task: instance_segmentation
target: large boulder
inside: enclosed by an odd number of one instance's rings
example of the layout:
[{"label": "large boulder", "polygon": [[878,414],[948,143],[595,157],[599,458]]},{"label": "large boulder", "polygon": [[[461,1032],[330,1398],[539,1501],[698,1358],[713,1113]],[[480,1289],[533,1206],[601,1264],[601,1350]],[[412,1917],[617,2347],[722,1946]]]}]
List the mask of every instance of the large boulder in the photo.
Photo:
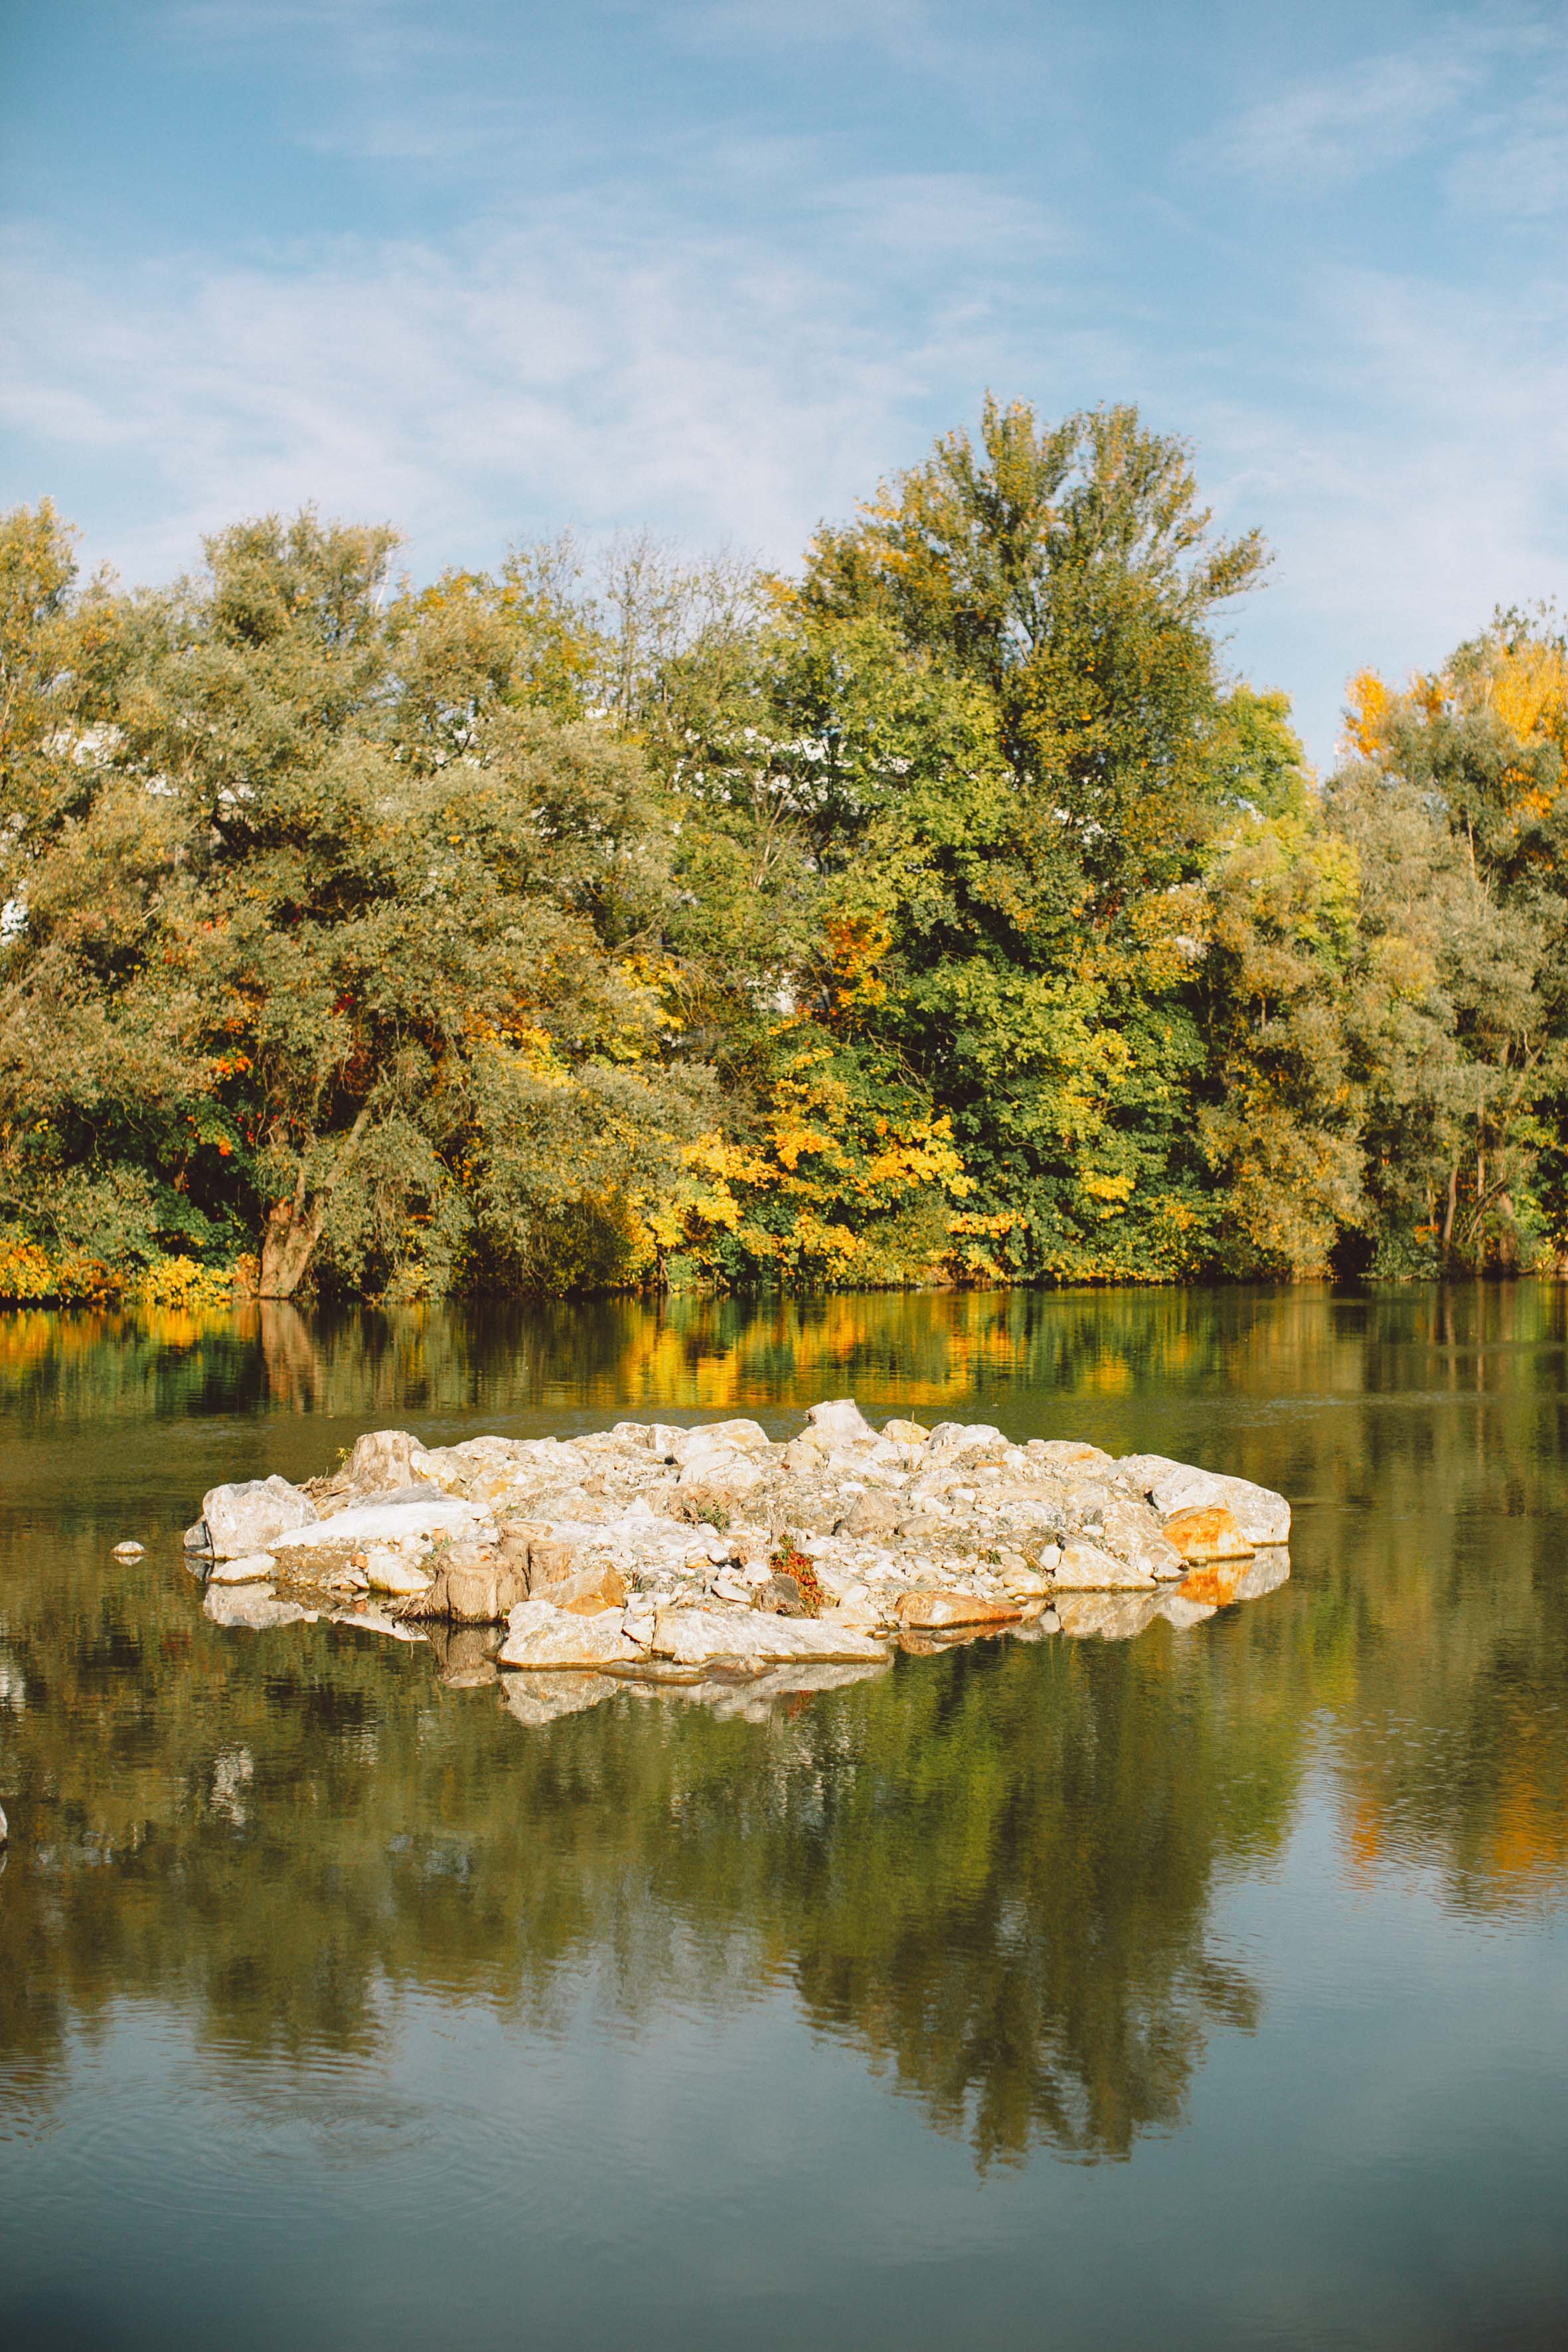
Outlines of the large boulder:
[{"label": "large boulder", "polygon": [[808,1408],[807,1418],[812,1434],[830,1450],[842,1446],[874,1443],[879,1433],[866,1419],[853,1398],[820,1402]]},{"label": "large boulder", "polygon": [[188,1548],[209,1550],[218,1561],[270,1550],[276,1539],[316,1525],[319,1514],[313,1502],[280,1476],[274,1474],[264,1480],[253,1480],[218,1486],[204,1496],[201,1521],[191,1536],[205,1527],[205,1542],[186,1539]]},{"label": "large boulder", "polygon": [[363,1433],[355,1444],[341,1475],[344,1486],[358,1495],[366,1496],[405,1488],[416,1483],[411,1462],[419,1442],[409,1432],[400,1430],[383,1430]]},{"label": "large boulder", "polygon": [[1255,1547],[1283,1545],[1289,1540],[1291,1518],[1290,1507],[1282,1496],[1247,1480],[1214,1473],[1154,1455],[1128,1456],[1117,1465],[1118,1479],[1149,1499],[1163,1519],[1212,1506],[1228,1508],[1248,1542]]}]

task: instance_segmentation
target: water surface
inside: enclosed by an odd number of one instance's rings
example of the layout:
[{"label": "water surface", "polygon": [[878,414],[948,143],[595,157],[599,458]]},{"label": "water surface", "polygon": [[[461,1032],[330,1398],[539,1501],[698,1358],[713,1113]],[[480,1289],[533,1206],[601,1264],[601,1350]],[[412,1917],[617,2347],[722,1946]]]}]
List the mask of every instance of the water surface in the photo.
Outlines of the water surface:
[{"label": "water surface", "polygon": [[[1568,1870],[1568,1318],[1560,1288],[951,1297],[314,1318],[283,1309],[223,1323],[0,1316],[0,1791],[14,1833],[0,1906],[0,2307],[7,2346],[618,2347],[1483,2347],[1559,2344],[1568,2323],[1568,1984],[1562,1935]],[[852,1392],[865,1407],[1173,1454],[1284,1488],[1298,1510],[1289,1585],[1183,1633],[1161,1622],[1133,1643],[985,1642],[744,1720],[635,1690],[543,1728],[524,1729],[487,1690],[449,1687],[435,1654],[326,1623],[241,1633],[205,1619],[177,1534],[216,1479],[322,1469],[367,1425],[405,1424],[429,1441],[747,1411],[783,1434],[814,1397]]]}]

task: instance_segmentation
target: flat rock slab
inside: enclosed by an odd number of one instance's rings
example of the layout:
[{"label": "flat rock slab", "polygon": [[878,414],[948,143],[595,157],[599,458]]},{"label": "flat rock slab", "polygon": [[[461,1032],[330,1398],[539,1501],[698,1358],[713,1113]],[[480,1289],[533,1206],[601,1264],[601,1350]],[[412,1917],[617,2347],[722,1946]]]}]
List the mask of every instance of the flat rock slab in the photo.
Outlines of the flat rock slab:
[{"label": "flat rock slab", "polygon": [[886,1654],[886,1644],[875,1637],[834,1623],[831,1612],[820,1619],[778,1617],[757,1611],[712,1611],[697,1608],[667,1608],[657,1612],[651,1647],[654,1654],[679,1664],[700,1664],[728,1658],[763,1664],[792,1661],[840,1662],[880,1661]]},{"label": "flat rock slab", "polygon": [[438,1538],[468,1538],[494,1530],[487,1512],[462,1498],[433,1491],[408,1500],[373,1502],[334,1512],[330,1517],[281,1532],[266,1547],[282,1567],[315,1553],[362,1550],[373,1545],[405,1550],[427,1548]]},{"label": "flat rock slab", "polygon": [[1067,1544],[1052,1575],[1053,1590],[1066,1593],[1077,1591],[1106,1592],[1125,1589],[1152,1589],[1155,1580],[1152,1571],[1141,1563],[1118,1559],[1093,1544],[1086,1541]]},{"label": "flat rock slab", "polygon": [[949,1591],[917,1591],[901,1596],[897,1605],[898,1621],[907,1630],[940,1631],[952,1628],[1001,1627],[1019,1622],[1024,1614],[1021,1605],[988,1601],[976,1596]]}]

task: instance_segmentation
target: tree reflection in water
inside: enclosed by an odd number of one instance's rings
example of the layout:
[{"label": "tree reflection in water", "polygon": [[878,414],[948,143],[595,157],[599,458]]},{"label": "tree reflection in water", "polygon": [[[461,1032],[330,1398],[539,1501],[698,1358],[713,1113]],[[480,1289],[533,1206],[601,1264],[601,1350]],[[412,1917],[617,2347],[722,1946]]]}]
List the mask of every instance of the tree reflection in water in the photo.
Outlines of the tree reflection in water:
[{"label": "tree reflection in water", "polygon": [[[0,1328],[6,1540],[0,1557],[0,1784],[16,1840],[1,1893],[0,2039],[12,2126],[37,2124],[53,2071],[129,1997],[180,2005],[222,2049],[285,2058],[374,2050],[405,1993],[481,2001],[548,2028],[594,1988],[626,2026],[673,2001],[725,2009],[784,1983],[816,2030],[848,2043],[989,2164],[1044,2145],[1084,2159],[1127,2155],[1142,2133],[1176,2126],[1211,2032],[1256,2022],[1263,1996],[1213,1929],[1216,1893],[1281,1848],[1310,1764],[1332,1772],[1346,1872],[1435,1871],[1452,1905],[1496,1913],[1559,1898],[1568,1864],[1560,1424],[1565,1373],[1561,1295],[1527,1286],[1441,1300],[1434,1294],[843,1300],[746,1315],[722,1304],[673,1317],[624,1305],[480,1323],[454,1314],[182,1329],[25,1315]],[[884,1411],[904,1403],[1128,1446],[1140,1437],[1264,1475],[1301,1500],[1294,1579],[1280,1592],[1182,1634],[1161,1624],[1134,1643],[982,1643],[744,1720],[631,1691],[540,1729],[514,1723],[489,1690],[446,1687],[435,1655],[324,1625],[230,1633],[205,1620],[174,1542],[195,1493],[222,1471],[318,1465],[339,1431],[392,1419],[534,1428],[575,1413],[782,1403],[849,1387]],[[163,1531],[142,1563],[104,1557],[131,1508]]]}]

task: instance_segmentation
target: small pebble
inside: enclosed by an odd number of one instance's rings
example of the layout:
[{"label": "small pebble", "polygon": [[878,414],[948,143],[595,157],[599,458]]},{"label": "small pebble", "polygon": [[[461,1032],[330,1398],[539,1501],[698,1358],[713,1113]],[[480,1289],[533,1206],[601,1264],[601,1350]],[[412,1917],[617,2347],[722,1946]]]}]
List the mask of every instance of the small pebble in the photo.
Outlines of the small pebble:
[{"label": "small pebble", "polygon": [[113,1546],[112,1557],[128,1560],[144,1557],[145,1547],[138,1541],[129,1539]]}]

